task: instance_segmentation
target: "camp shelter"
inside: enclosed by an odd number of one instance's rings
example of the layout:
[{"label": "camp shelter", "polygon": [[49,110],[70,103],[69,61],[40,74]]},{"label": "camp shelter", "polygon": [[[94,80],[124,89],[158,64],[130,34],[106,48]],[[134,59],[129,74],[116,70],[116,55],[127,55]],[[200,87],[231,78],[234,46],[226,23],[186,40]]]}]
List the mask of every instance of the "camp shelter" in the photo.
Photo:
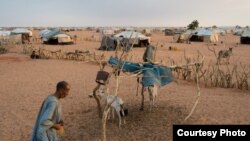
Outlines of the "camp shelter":
[{"label": "camp shelter", "polygon": [[122,32],[117,34],[113,36],[103,36],[99,50],[115,50],[117,46],[117,45],[121,44],[123,46],[132,45],[142,47],[148,45],[150,42],[150,37],[148,37],[142,34],[142,33],[131,31],[124,31]]},{"label": "camp shelter", "polygon": [[116,49],[117,43],[118,41],[120,41],[115,38],[110,36],[103,36],[101,43],[101,45],[99,49],[100,50],[105,50],[109,51],[114,50]]},{"label": "camp shelter", "polygon": [[213,32],[210,30],[202,28],[203,29],[200,29],[196,30],[194,34],[193,33],[189,40],[191,41],[206,42],[210,42],[215,43],[213,42],[218,42],[219,38],[217,33]]},{"label": "camp shelter", "polygon": [[52,31],[48,29],[45,29],[39,32],[39,36],[42,37],[43,35],[48,33]]},{"label": "camp shelter", "polygon": [[69,35],[60,31],[61,30],[55,29],[53,30],[52,30],[49,32],[42,34],[42,41],[47,44],[72,44],[73,42],[73,38]]},{"label": "camp shelter", "polygon": [[188,30],[182,33],[175,34],[173,37],[173,40],[178,43],[181,43],[188,42],[191,37],[195,32],[195,30]]},{"label": "camp shelter", "polygon": [[234,33],[233,31],[234,35],[242,36],[241,35],[244,31],[245,30],[241,28],[238,28],[234,29]]},{"label": "camp shelter", "polygon": [[119,40],[128,41],[131,43],[129,44],[135,44],[133,45],[141,47],[145,46],[150,43],[151,39],[151,38],[146,36],[139,32],[129,31],[124,31],[120,33],[119,33],[113,36]]},{"label": "camp shelter", "polygon": [[244,30],[241,36],[240,40],[241,44],[250,44],[250,29],[246,30]]},{"label": "camp shelter", "polygon": [[32,31],[29,30],[25,28],[17,28],[11,31],[12,36],[13,35],[22,34],[28,34],[30,38],[31,37],[32,37],[33,34]]},{"label": "camp shelter", "polygon": [[10,31],[0,31],[0,36],[8,36],[12,33]]},{"label": "camp shelter", "polygon": [[115,34],[115,31],[111,29],[104,29],[100,32],[104,35],[111,35]]}]

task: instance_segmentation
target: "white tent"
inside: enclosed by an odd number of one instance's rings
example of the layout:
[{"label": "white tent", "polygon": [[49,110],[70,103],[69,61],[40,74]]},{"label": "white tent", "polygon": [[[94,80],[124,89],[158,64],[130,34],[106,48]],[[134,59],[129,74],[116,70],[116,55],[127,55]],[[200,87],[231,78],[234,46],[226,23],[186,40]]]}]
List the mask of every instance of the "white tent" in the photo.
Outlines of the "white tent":
[{"label": "white tent", "polygon": [[101,33],[105,35],[113,35],[115,33],[114,30],[110,29],[103,29]]},{"label": "white tent", "polygon": [[56,29],[54,30],[47,30],[43,32],[42,32],[41,36],[44,43],[55,44],[69,44],[73,43],[73,40],[71,36],[60,31],[61,30]]},{"label": "white tent", "polygon": [[194,34],[193,33],[190,39],[191,41],[195,41],[210,42],[218,42],[219,38],[218,40],[218,34],[212,31],[207,29],[202,28],[197,30],[196,30]]},{"label": "white tent", "polygon": [[134,43],[134,45],[144,46],[145,45],[148,43],[150,43],[151,39],[151,38],[146,36],[141,33],[132,31],[124,31],[120,33],[119,33],[113,36],[119,40],[125,40],[129,41],[130,37],[131,39],[131,43]]},{"label": "white tent", "polygon": [[0,31],[0,36],[8,36],[12,33],[10,31]]},{"label": "white tent", "polygon": [[58,43],[60,44],[63,43],[72,43],[73,41],[71,37],[71,36],[68,35],[63,33],[61,33],[56,35],[53,37],[58,39]]},{"label": "white tent", "polygon": [[234,31],[234,35],[239,35],[240,36],[243,32],[244,30],[240,28],[236,28]]},{"label": "white tent", "polygon": [[142,33],[131,31],[124,31],[120,33],[119,33],[113,36],[116,37],[131,38],[129,37],[133,38],[148,39],[151,37],[148,37],[142,34]]},{"label": "white tent", "polygon": [[250,29],[248,30],[244,30],[242,34],[241,33],[241,37],[250,37]]},{"label": "white tent", "polygon": [[29,30],[24,28],[18,28],[14,29],[12,32],[11,30],[11,34],[21,34],[28,33],[31,38],[32,36],[32,31]]}]

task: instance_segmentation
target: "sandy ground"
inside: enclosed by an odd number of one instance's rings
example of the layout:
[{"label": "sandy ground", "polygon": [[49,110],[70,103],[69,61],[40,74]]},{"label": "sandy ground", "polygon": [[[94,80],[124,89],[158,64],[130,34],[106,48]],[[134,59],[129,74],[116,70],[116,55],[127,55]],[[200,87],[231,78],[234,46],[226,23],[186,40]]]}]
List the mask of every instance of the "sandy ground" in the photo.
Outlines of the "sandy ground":
[{"label": "sandy ground", "polygon": [[[99,69],[97,65],[74,61],[60,60],[31,60],[28,56],[21,53],[21,48],[17,46],[10,49],[10,53],[2,55],[0,55],[0,120],[0,141],[21,141],[26,140],[30,137],[35,120],[42,102],[44,98],[55,91],[55,86],[58,81],[65,80],[71,84],[70,96],[62,100],[63,112],[63,117],[65,124],[65,134],[62,138],[63,141],[100,140],[101,120],[98,118],[95,100],[88,96],[96,85],[95,81],[96,73]],[[161,88],[156,103],[157,105],[151,113],[148,108],[149,104],[148,94],[146,94],[145,111],[139,111],[141,96],[136,96],[136,78],[130,77],[122,78],[118,95],[124,100],[126,106],[129,110],[129,114],[126,125],[119,129],[117,120],[107,122],[107,139],[111,141],[125,140],[168,141],[172,139],[172,124],[250,124],[250,104],[250,92],[236,89],[212,88],[206,88],[201,85],[201,97],[196,109],[190,119],[184,122],[184,119],[188,114],[191,109],[196,97],[196,86],[194,82],[190,81],[177,80],[178,83],[173,82]],[[195,57],[198,49],[206,58],[206,62],[214,61],[213,53],[207,50],[206,43],[200,43],[182,44],[172,43],[172,37],[163,35],[162,33],[156,33],[152,35],[152,42],[162,44],[164,46],[158,49],[157,59],[159,60],[171,57],[177,60],[181,60],[185,49],[187,56]],[[73,45],[64,46],[46,45],[46,48],[53,50],[62,49],[68,51],[78,49],[87,49],[96,50],[99,46],[101,42],[87,41],[82,40]],[[250,59],[249,53],[250,49],[250,45],[239,45],[233,50],[234,59],[238,59],[243,63],[249,65]],[[235,47],[239,41],[239,37],[231,35],[227,35],[220,38],[220,40],[226,42],[226,47],[219,43],[215,46],[216,50],[225,49],[230,46]],[[92,31],[72,32],[72,35],[76,34],[81,38],[90,37],[96,33]],[[135,48],[133,52],[139,61],[145,48]],[[110,87],[112,93],[115,88],[115,82],[112,78]],[[175,46],[179,49],[176,51],[168,51],[168,46]],[[34,43],[38,47],[43,45],[40,43]],[[109,52],[108,55],[115,53]]]}]

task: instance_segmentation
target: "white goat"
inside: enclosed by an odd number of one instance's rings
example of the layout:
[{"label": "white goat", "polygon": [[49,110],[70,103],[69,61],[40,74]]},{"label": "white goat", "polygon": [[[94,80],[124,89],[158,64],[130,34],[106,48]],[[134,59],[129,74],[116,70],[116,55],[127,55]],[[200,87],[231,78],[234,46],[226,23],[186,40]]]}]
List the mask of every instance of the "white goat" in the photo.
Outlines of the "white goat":
[{"label": "white goat", "polygon": [[[104,89],[105,88],[100,88],[97,94],[102,100],[105,100],[105,104],[110,104],[110,109],[111,107],[109,114],[108,112],[108,117],[109,119],[112,114],[112,118],[114,121],[115,114],[113,113],[116,113],[118,117],[119,121],[119,122],[118,126],[121,127],[122,123],[123,120],[123,124],[126,124],[126,120],[125,118],[128,114],[128,109],[125,109],[123,105],[124,103],[122,99],[120,97],[111,95],[105,96]],[[93,97],[93,94],[89,94],[89,97]]]},{"label": "white goat", "polygon": [[126,120],[125,118],[127,115],[127,109],[124,109],[123,104],[124,104],[123,100],[119,97],[111,95],[110,95],[106,97],[106,104],[111,103],[110,107],[111,107],[110,111],[108,115],[109,119],[111,114],[112,116],[113,121],[114,119],[114,115],[115,117],[114,113],[116,112],[117,116],[118,116],[119,122],[118,126],[121,127],[122,123],[123,120],[123,124],[126,124]]}]

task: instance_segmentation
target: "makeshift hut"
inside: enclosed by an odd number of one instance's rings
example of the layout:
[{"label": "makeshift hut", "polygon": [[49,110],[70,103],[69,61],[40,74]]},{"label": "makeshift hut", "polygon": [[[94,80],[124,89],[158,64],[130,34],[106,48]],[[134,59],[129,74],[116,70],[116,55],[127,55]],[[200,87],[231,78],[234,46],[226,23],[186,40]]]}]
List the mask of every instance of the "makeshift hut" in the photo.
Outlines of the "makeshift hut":
[{"label": "makeshift hut", "polygon": [[218,42],[219,38],[218,40],[218,34],[207,29],[199,29],[193,34],[192,35],[189,40],[191,41],[206,42],[210,42],[215,43],[213,42]]},{"label": "makeshift hut", "polygon": [[247,30],[243,31],[243,32],[240,39],[241,44],[250,44],[250,30]]},{"label": "makeshift hut", "polygon": [[68,34],[64,33],[57,29],[58,30],[52,30],[49,32],[42,34],[42,38],[41,36],[43,43],[48,44],[72,44],[73,42],[73,38]]}]

